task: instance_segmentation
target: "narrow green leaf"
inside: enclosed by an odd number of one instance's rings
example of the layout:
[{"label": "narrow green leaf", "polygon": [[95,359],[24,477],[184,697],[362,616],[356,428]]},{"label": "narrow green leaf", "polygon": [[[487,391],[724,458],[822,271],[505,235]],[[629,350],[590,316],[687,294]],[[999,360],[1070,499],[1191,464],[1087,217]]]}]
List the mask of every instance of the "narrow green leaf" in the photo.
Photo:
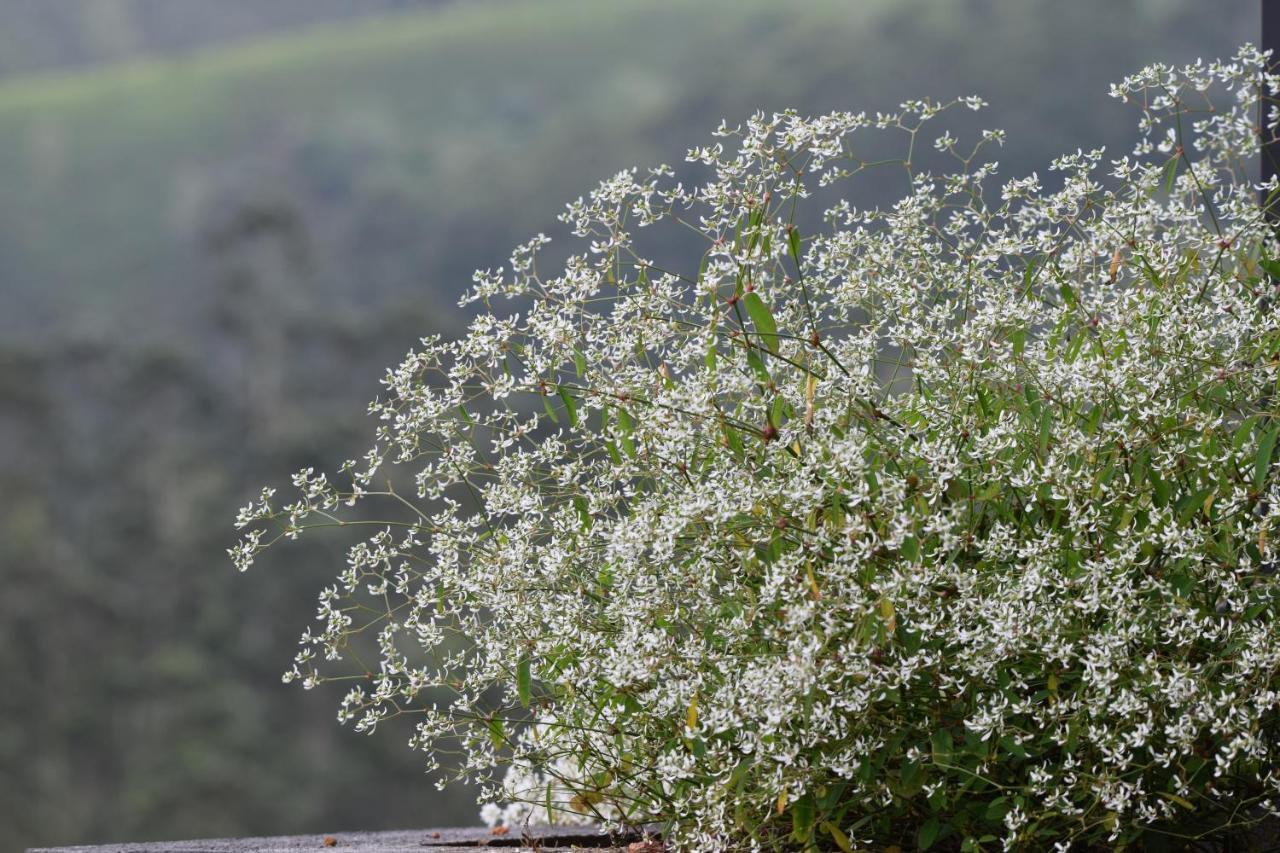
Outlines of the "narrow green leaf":
[{"label": "narrow green leaf", "polygon": [[1066,305],[1072,308],[1076,308],[1077,300],[1074,289],[1069,284],[1064,282],[1060,286],[1060,293]]},{"label": "narrow green leaf", "polygon": [[950,757],[954,750],[954,743],[951,735],[946,729],[936,729],[931,736],[931,744],[933,756],[935,762],[944,761]]},{"label": "narrow green leaf", "polygon": [[740,433],[726,422],[722,422],[722,430],[727,446],[734,452],[735,456],[741,458],[744,452],[744,446]]},{"label": "narrow green leaf", "polygon": [[1280,279],[1280,262],[1270,259],[1260,259],[1259,264],[1268,275],[1274,279]]},{"label": "narrow green leaf", "polygon": [[1174,155],[1166,164],[1163,169],[1164,175],[1164,183],[1165,191],[1168,192],[1172,190],[1176,176],[1179,157]]},{"label": "narrow green leaf", "polygon": [[487,728],[492,743],[495,748],[501,748],[506,742],[507,738],[502,721],[496,718],[489,718],[487,721]]},{"label": "narrow green leaf", "polygon": [[563,386],[559,386],[558,393],[565,407],[569,420],[571,427],[577,427],[578,423],[576,402],[572,396]]},{"label": "narrow green leaf", "polygon": [[743,785],[754,762],[750,757],[742,759],[735,767],[730,776],[725,787],[741,793]]},{"label": "narrow green leaf", "polygon": [[1232,444],[1233,449],[1238,452],[1243,448],[1260,416],[1254,415],[1245,419],[1233,433]]},{"label": "narrow green leaf", "polygon": [[808,793],[794,802],[791,809],[793,832],[793,839],[802,843],[808,840],[813,831],[814,815],[814,806],[813,799]]},{"label": "narrow green leaf", "polygon": [[1194,810],[1195,808],[1194,804],[1186,799],[1176,794],[1169,792],[1160,792],[1160,795],[1165,797],[1180,806],[1188,810]]},{"label": "narrow green leaf", "polygon": [[928,850],[935,842],[938,838],[941,829],[941,825],[936,817],[931,816],[920,828],[917,841],[919,849],[922,851]]},{"label": "narrow green leaf", "polygon": [[755,348],[753,348],[747,351],[747,360],[749,365],[757,377],[761,385],[767,385],[770,380],[770,375],[763,361],[758,354]]},{"label": "narrow green leaf", "polygon": [[788,229],[788,244],[791,256],[798,268],[801,262],[800,251],[800,237],[798,229],[791,225]]},{"label": "narrow green leaf", "polygon": [[578,513],[584,531],[592,526],[592,520],[589,511],[588,504],[584,496],[579,495],[574,495],[573,500],[574,506]]},{"label": "narrow green leaf", "polygon": [[1151,468],[1149,475],[1153,490],[1153,501],[1158,508],[1162,508],[1167,505],[1172,493],[1172,486],[1170,482],[1161,478],[1155,469]]},{"label": "narrow green leaf", "polygon": [[787,407],[785,398],[779,395],[774,400],[770,413],[770,422],[776,427],[781,427],[784,422]]},{"label": "narrow green leaf", "polygon": [[531,670],[530,661],[527,654],[521,657],[517,664],[516,677],[517,692],[521,706],[528,708],[531,701]]},{"label": "narrow green leaf", "polygon": [[991,397],[984,387],[979,386],[976,390],[976,402],[980,413],[984,418],[989,419],[992,415],[992,408]]},{"label": "narrow green leaf", "polygon": [[778,352],[779,344],[776,323],[770,311],[756,292],[746,293],[742,301],[759,335],[768,349],[776,355]]},{"label": "narrow green leaf", "polygon": [[1261,438],[1254,462],[1254,487],[1259,490],[1263,485],[1269,470],[1278,435],[1280,431],[1280,427],[1274,427]]},{"label": "narrow green leaf", "polygon": [[1100,422],[1104,410],[1100,404],[1095,404],[1087,417],[1084,429],[1087,434],[1091,435],[1095,433]]},{"label": "narrow green leaf", "polygon": [[1009,338],[1012,344],[1013,355],[1017,358],[1021,356],[1025,348],[1027,333],[1025,329],[1018,329],[1011,334]]},{"label": "narrow green leaf", "polygon": [[1046,406],[1041,413],[1039,429],[1039,437],[1038,452],[1041,457],[1045,456],[1049,445],[1054,418],[1052,409]]},{"label": "narrow green leaf", "polygon": [[833,823],[829,821],[824,821],[821,826],[832,838],[843,853],[855,853],[848,836],[842,830]]},{"label": "narrow green leaf", "polygon": [[1205,501],[1213,492],[1213,488],[1205,488],[1191,494],[1185,495],[1174,505],[1178,515],[1179,522],[1185,524],[1203,507]]},{"label": "narrow green leaf", "polygon": [[636,449],[632,436],[634,428],[634,422],[630,414],[626,409],[618,408],[618,422],[621,433],[620,442],[624,451],[630,456],[634,458],[636,455]]}]

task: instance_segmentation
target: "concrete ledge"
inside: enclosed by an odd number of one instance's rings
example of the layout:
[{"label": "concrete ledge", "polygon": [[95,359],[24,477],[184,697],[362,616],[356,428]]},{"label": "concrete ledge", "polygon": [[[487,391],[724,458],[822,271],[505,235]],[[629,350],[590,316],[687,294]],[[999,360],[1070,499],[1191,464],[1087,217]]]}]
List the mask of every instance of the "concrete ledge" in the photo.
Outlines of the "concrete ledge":
[{"label": "concrete ledge", "polygon": [[487,847],[500,851],[533,850],[548,851],[571,850],[625,850],[631,845],[634,853],[655,853],[662,848],[657,844],[644,844],[638,836],[609,837],[592,828],[556,827],[531,827],[525,832],[513,827],[508,833],[480,828],[461,828],[375,832],[356,832],[273,837],[218,839],[30,849],[27,853],[281,853],[301,851],[316,853],[350,851],[354,853],[464,853],[468,848]]}]

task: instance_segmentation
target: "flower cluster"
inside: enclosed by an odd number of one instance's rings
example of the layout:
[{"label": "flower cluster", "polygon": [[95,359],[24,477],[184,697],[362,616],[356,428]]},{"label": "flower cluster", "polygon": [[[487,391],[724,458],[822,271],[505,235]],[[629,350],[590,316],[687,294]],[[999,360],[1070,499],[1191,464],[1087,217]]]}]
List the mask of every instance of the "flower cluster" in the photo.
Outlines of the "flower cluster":
[{"label": "flower cluster", "polygon": [[[1280,810],[1280,587],[1276,574],[1280,521],[1278,249],[1251,173],[1259,149],[1258,104],[1280,90],[1263,54],[1246,46],[1230,62],[1144,69],[1112,90],[1140,110],[1139,142],[1127,157],[1082,150],[1054,160],[1047,173],[1000,181],[989,154],[1004,138],[990,130],[970,145],[931,127],[948,108],[981,109],[979,98],[905,103],[895,114],[757,115],[691,152],[684,170],[622,171],[565,211],[581,249],[551,275],[538,268],[543,235],[516,249],[508,269],[476,273],[477,317],[459,340],[428,339],[385,379],[375,448],[332,478],[302,471],[294,503],[277,507],[269,490],[241,513],[237,565],[309,527],[370,527],[329,589],[287,680],[351,682],[339,716],[365,731],[394,716],[412,716],[427,761],[486,784],[487,819],[661,824],[671,843],[699,849],[936,844],[967,849],[1044,849],[1163,833],[1195,838]],[[860,207],[851,186],[869,169],[898,172],[905,194],[890,207]],[[902,140],[905,157],[881,158],[886,135]],[[701,260],[684,266],[689,239],[701,241]]]}]

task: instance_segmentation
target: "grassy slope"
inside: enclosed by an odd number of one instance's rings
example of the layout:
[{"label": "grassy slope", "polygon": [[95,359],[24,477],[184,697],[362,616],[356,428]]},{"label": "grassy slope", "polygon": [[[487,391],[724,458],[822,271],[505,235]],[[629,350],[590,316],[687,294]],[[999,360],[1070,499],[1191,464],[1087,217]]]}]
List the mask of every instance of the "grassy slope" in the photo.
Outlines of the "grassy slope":
[{"label": "grassy slope", "polygon": [[[376,198],[383,190],[406,198],[424,236],[446,234],[450,223],[498,223],[502,239],[547,227],[561,203],[619,167],[673,160],[720,119],[793,103],[813,109],[889,106],[903,96],[981,88],[998,106],[1031,100],[1030,107],[999,117],[1036,147],[1054,140],[1036,137],[1069,96],[1098,106],[1077,123],[1084,141],[1126,130],[1102,94],[1102,81],[1155,55],[1222,52],[1248,33],[1249,16],[1222,14],[1188,34],[1178,0],[1152,4],[1154,15],[1108,3],[1024,4],[1016,0],[939,4],[910,0],[848,0],[688,2],[681,0],[541,0],[456,7],[273,38],[176,61],[141,62],[98,73],[23,78],[0,85],[0,289],[69,310],[136,311],[139,298],[171,298],[185,278],[175,249],[218,168],[250,152],[303,139],[315,142],[318,160],[359,157],[361,192]],[[499,264],[508,245],[504,241],[486,258],[461,257],[458,264]],[[458,275],[463,265],[422,269],[427,280]],[[1070,86],[1032,89],[1029,81],[1060,78]],[[1076,47],[1085,48],[1099,60],[1078,66]],[[1062,43],[1063,30],[1089,40]]]},{"label": "grassy slope", "polygon": [[[554,0],[536,5],[510,4],[497,15],[492,7],[459,8],[313,32],[222,50],[182,62],[142,62],[100,74],[32,78],[0,86],[0,171],[6,191],[0,203],[0,237],[8,285],[107,304],[163,276],[185,192],[199,194],[201,174],[256,146],[298,137],[372,145],[384,168],[383,180],[411,187],[427,220],[498,215],[546,219],[566,197],[622,163],[657,159],[644,134],[670,120],[679,100],[688,90],[713,91],[730,80],[752,80],[752,65],[777,68],[764,50],[740,48],[785,26],[774,4],[750,0],[729,23],[714,5],[641,2],[598,4]],[[838,3],[815,5],[806,15],[831,18]],[[559,193],[545,202],[527,205],[549,189]]]}]

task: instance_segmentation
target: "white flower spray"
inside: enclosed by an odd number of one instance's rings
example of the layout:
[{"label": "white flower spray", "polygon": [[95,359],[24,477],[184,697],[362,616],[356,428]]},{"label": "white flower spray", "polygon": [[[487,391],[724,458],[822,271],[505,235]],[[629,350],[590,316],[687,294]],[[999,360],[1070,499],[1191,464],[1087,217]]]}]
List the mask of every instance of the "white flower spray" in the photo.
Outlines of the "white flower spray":
[{"label": "white flower spray", "polygon": [[[339,716],[365,732],[391,717],[412,716],[427,764],[484,784],[488,823],[596,821],[612,825],[662,824],[671,844],[706,850],[893,843],[1038,850],[1166,832],[1197,836],[1274,810],[1280,790],[1280,640],[1276,626],[1280,483],[1275,457],[1280,340],[1275,244],[1250,173],[1258,151],[1257,103],[1279,89],[1261,54],[1247,46],[1229,62],[1145,69],[1111,91],[1139,109],[1140,141],[1128,157],[1081,150],[1054,160],[1049,173],[999,182],[987,154],[1004,136],[991,130],[969,145],[929,124],[951,107],[981,109],[980,99],[906,102],[895,114],[759,115],[688,155],[707,175],[688,187],[668,168],[618,173],[564,213],[581,246],[554,275],[538,269],[543,235],[516,249],[508,270],[478,272],[468,300],[484,307],[459,340],[428,339],[385,379],[375,448],[332,478],[303,470],[294,502],[277,508],[268,489],[237,518],[247,535],[230,553],[241,570],[269,545],[312,527],[370,528],[321,603],[287,680],[350,682]],[[861,208],[851,186],[869,169],[898,169],[909,192],[890,208]],[[692,234],[706,245],[698,268],[651,254]],[[868,159],[868,135],[898,134],[909,153],[894,162]],[[519,314],[494,307],[499,298],[518,298]]]}]

